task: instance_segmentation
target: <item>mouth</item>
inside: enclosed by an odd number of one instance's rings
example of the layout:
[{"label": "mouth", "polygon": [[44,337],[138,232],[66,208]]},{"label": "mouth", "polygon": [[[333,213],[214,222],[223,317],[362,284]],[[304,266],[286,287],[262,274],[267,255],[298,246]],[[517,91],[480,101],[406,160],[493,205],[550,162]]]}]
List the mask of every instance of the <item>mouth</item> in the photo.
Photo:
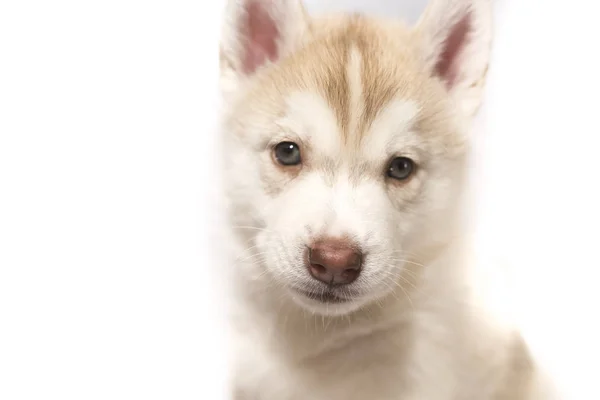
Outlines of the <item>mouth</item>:
[{"label": "mouth", "polygon": [[349,299],[341,297],[335,294],[332,290],[328,290],[316,292],[301,290],[295,290],[300,294],[312,300],[317,301],[323,303],[328,303],[335,304],[344,303],[349,301]]}]

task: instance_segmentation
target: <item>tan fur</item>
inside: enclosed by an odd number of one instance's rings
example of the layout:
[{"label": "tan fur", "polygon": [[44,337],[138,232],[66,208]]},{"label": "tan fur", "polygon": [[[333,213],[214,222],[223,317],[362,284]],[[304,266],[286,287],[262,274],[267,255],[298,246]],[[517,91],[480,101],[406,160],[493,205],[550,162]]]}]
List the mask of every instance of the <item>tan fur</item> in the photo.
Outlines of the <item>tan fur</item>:
[{"label": "tan fur", "polygon": [[[420,105],[420,111],[414,124],[414,130],[425,137],[428,153],[460,156],[466,149],[466,136],[460,132],[449,132],[450,122],[457,117],[447,113],[445,106],[444,88],[440,82],[432,82],[419,60],[417,49],[407,44],[416,42],[411,33],[403,24],[393,21],[380,21],[361,16],[354,16],[348,19],[333,18],[313,21],[309,43],[299,51],[292,54],[272,69],[260,72],[250,87],[246,98],[268,98],[274,109],[264,110],[265,114],[282,115],[286,112],[280,106],[284,96],[297,90],[314,91],[324,97],[337,117],[337,121],[348,155],[355,154],[364,142],[364,136],[368,134],[372,123],[386,105],[396,99],[409,99]],[[363,105],[360,113],[352,113],[351,90],[347,75],[352,50],[360,54],[360,79]],[[331,178],[339,167],[340,160],[312,161],[308,159],[304,169],[318,168],[327,172]],[[257,105],[243,100],[231,111],[240,117],[247,113],[254,113]],[[282,187],[280,178],[273,182],[266,173],[263,185],[272,194],[278,194]],[[355,176],[364,176],[366,171],[373,171],[370,175],[379,173],[382,167],[372,166],[368,168],[355,169]],[[320,60],[328,68],[314,68],[316,60]],[[286,175],[298,176],[298,169],[288,169]],[[305,142],[304,152],[309,155],[311,143]]]},{"label": "tan fur", "polygon": [[[355,15],[350,17],[328,17],[311,20],[310,33],[303,48],[284,59],[272,69],[259,71],[245,98],[269,98],[275,108],[264,112],[282,115],[286,110],[276,108],[283,104],[282,96],[298,90],[313,90],[324,97],[335,114],[349,154],[359,148],[372,123],[382,109],[394,99],[410,99],[419,104],[421,110],[414,125],[415,131],[428,137],[426,142],[433,147],[427,150],[434,154],[455,152],[459,154],[465,151],[466,137],[460,133],[447,132],[448,119],[455,119],[454,115],[448,114],[444,106],[446,101],[442,84],[438,82],[433,82],[420,61],[415,33],[399,21],[388,21]],[[360,113],[352,113],[351,90],[347,74],[352,50],[360,54],[360,80],[363,106]],[[247,107],[255,108],[254,104],[245,101],[238,103],[238,108],[231,110],[239,116],[252,111]],[[339,167],[333,159],[321,164],[320,168],[331,171]],[[281,185],[265,181],[265,187],[272,193],[277,194]],[[317,60],[328,68],[314,68]],[[296,169],[289,172],[296,174]]]},{"label": "tan fur", "polygon": [[[313,89],[322,94],[336,114],[342,132],[350,142],[358,144],[381,109],[395,97],[413,99],[420,103],[429,114],[437,114],[441,111],[435,107],[435,103],[443,101],[442,87],[431,86],[429,76],[419,58],[418,49],[410,45],[415,43],[414,33],[400,22],[376,20],[363,16],[333,17],[313,20],[311,24],[311,36],[305,40],[310,42],[299,51],[282,61],[277,68],[259,76],[247,97],[278,96],[273,90],[289,92],[300,89]],[[364,101],[362,113],[351,115],[350,89],[347,74],[347,69],[352,49],[356,49],[360,55],[361,82]],[[423,115],[420,122],[425,124],[423,131],[435,132],[435,129],[428,130],[427,121],[436,123],[432,115]],[[323,64],[328,65],[326,69],[315,69],[316,60]],[[349,133],[349,126],[357,127]]]}]

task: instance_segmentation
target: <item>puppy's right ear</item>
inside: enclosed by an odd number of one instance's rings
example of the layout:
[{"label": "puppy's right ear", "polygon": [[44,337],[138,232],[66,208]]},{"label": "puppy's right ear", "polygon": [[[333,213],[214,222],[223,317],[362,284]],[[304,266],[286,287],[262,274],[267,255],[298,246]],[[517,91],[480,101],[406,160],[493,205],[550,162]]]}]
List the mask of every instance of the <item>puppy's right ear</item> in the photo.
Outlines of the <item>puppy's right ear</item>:
[{"label": "puppy's right ear", "polygon": [[252,76],[260,69],[278,60],[296,49],[300,44],[304,36],[308,31],[308,18],[300,0],[227,0],[224,16],[225,17],[220,46],[220,53],[221,75],[228,87],[232,86],[236,87],[244,80]]},{"label": "puppy's right ear", "polygon": [[490,57],[493,30],[492,23],[492,0],[431,0],[416,26],[417,31],[421,38],[421,51],[426,67],[432,75],[443,81],[449,93],[466,116],[473,116],[477,111],[482,100],[484,85]]}]

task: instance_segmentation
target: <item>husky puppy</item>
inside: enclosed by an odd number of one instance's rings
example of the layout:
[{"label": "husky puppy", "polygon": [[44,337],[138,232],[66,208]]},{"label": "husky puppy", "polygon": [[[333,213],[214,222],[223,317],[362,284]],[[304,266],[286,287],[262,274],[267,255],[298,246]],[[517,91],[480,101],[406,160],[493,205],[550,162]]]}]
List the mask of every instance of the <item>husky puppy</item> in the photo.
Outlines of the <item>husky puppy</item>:
[{"label": "husky puppy", "polygon": [[489,0],[433,0],[414,28],[397,21],[352,14],[311,18],[298,0],[229,0],[226,6],[220,52],[222,96],[225,102],[222,121],[224,177],[233,265],[228,281],[233,290],[234,398],[240,400],[511,400],[543,398],[536,369],[514,325],[488,312],[472,282],[472,260],[463,236],[470,126],[481,100],[492,42],[491,5]]}]

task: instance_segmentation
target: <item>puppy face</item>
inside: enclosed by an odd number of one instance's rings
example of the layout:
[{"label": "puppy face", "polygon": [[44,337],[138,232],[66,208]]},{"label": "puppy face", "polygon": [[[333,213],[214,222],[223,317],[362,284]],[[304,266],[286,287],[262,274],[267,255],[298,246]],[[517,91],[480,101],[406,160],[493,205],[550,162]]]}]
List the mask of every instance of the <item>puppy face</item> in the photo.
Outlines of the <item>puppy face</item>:
[{"label": "puppy face", "polygon": [[[230,22],[225,31],[222,50],[223,86],[228,105],[224,126],[228,192],[235,229],[248,242],[243,272],[269,276],[268,283],[282,288],[298,305],[317,313],[344,314],[389,295],[407,296],[420,267],[414,253],[442,238],[456,215],[456,200],[461,192],[466,148],[466,122],[476,107],[477,86],[488,60],[479,67],[480,76],[472,77],[463,71],[477,69],[465,59],[477,44],[468,33],[475,31],[484,13],[467,1],[456,2],[450,12],[434,3],[415,29],[408,29],[399,23],[378,21],[356,16],[309,21],[298,2],[249,0],[229,5]],[[439,12],[448,16],[440,21]]]}]

